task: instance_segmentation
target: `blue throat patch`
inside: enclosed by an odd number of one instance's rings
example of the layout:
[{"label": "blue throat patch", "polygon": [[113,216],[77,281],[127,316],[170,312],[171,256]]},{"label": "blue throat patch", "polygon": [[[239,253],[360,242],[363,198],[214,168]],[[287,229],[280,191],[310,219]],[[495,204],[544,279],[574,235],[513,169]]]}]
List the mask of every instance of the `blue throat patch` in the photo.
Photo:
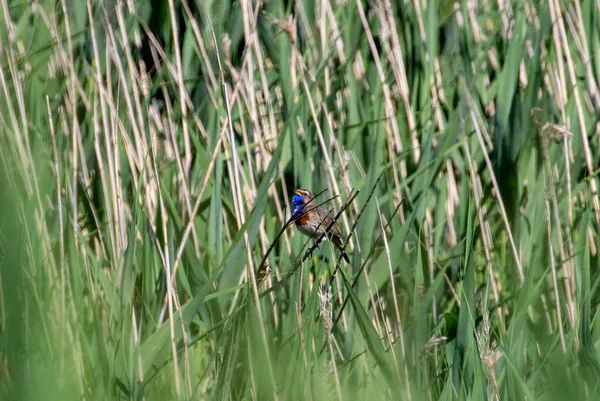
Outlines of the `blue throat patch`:
[{"label": "blue throat patch", "polygon": [[300,213],[302,213],[302,209],[304,205],[304,201],[305,202],[303,197],[298,195],[294,195],[292,199],[292,204],[294,208],[292,213],[294,216]]}]

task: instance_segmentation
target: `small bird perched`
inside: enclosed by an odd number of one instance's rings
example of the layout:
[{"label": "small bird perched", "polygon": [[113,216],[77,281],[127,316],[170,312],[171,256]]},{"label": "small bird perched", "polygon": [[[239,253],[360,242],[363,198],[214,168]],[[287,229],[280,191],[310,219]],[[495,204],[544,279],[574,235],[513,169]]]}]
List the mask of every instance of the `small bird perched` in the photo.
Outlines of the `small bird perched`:
[{"label": "small bird perched", "polygon": [[308,190],[302,189],[295,189],[292,201],[293,209],[292,217],[296,219],[295,224],[298,228],[300,232],[316,240],[328,229],[327,234],[335,246],[340,250],[345,261],[351,263],[346,253],[340,228],[327,211],[316,203],[313,196]]}]

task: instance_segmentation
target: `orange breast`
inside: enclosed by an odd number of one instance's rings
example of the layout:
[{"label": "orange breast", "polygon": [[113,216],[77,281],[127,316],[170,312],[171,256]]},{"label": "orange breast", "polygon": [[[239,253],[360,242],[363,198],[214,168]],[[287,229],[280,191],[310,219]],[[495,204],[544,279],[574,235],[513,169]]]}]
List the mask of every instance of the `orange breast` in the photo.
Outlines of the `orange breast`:
[{"label": "orange breast", "polygon": [[310,214],[308,213],[304,213],[300,218],[295,221],[296,225],[301,225],[303,226],[307,224],[310,219]]}]

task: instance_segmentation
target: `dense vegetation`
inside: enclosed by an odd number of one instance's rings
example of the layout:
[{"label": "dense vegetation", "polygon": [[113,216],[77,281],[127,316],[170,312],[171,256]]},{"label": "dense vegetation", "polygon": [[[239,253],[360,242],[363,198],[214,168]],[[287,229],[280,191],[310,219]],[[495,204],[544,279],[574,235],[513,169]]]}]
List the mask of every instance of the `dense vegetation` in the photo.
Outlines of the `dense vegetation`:
[{"label": "dense vegetation", "polygon": [[[0,0],[0,395],[1,399],[262,400],[344,400],[369,399],[436,400],[599,399],[598,312],[600,202],[598,196],[600,124],[600,2],[590,0],[512,1],[273,0],[267,1],[133,0]],[[312,242],[289,226],[291,191],[297,187],[311,189],[340,222],[352,263],[346,264],[329,241],[312,250]]]}]

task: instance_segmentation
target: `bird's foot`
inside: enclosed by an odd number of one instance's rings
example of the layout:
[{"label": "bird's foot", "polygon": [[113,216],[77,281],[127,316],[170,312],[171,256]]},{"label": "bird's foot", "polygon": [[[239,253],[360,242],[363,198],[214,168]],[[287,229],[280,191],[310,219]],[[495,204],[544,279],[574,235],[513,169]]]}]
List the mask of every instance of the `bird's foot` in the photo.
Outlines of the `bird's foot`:
[{"label": "bird's foot", "polygon": [[305,254],[305,259],[313,258],[312,257],[312,249],[308,249]]}]

